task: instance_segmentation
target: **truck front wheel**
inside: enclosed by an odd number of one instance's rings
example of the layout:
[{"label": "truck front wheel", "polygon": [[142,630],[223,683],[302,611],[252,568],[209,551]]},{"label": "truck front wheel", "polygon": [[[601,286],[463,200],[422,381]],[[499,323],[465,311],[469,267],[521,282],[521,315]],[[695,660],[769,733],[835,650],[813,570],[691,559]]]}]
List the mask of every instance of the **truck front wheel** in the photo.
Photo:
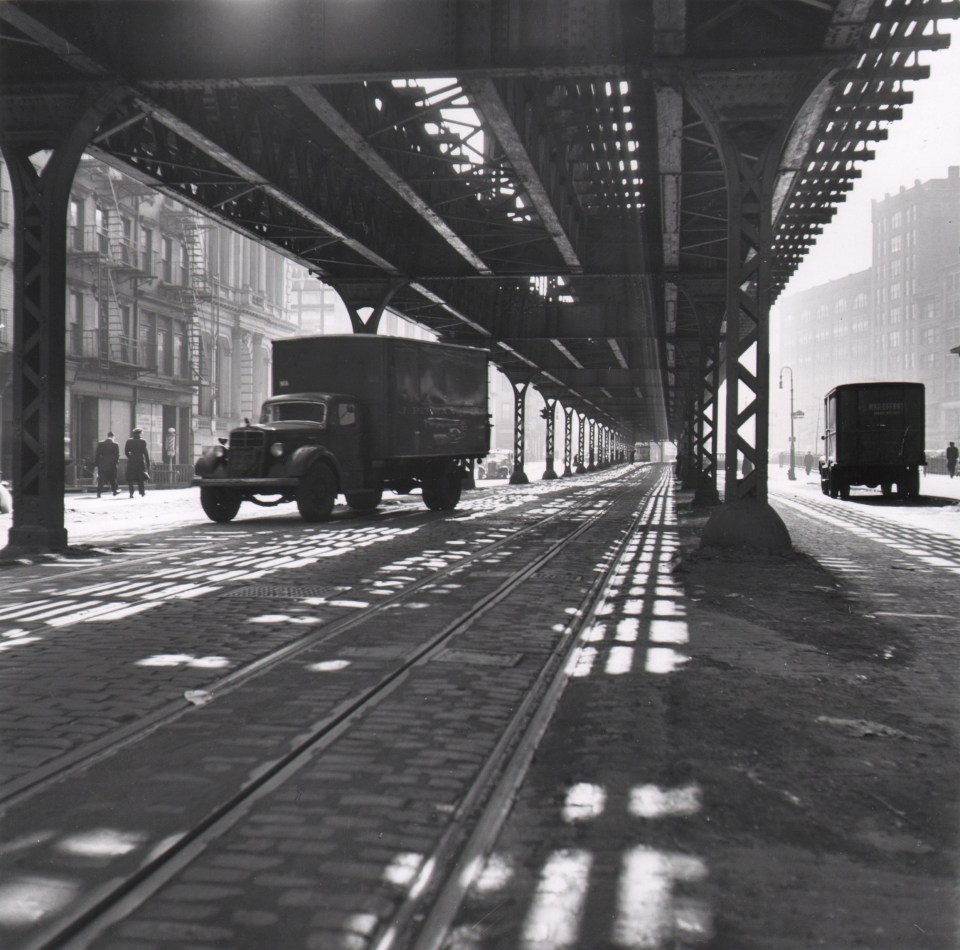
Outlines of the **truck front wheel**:
[{"label": "truck front wheel", "polygon": [[460,468],[453,463],[447,462],[435,466],[423,480],[422,489],[423,502],[428,509],[435,511],[446,511],[453,510],[459,502],[462,488],[462,480]]},{"label": "truck front wheel", "polygon": [[329,520],[336,500],[337,488],[334,473],[327,465],[321,464],[312,468],[301,477],[296,490],[296,504],[301,517],[307,522],[319,522]]},{"label": "truck front wheel", "polygon": [[201,487],[200,498],[201,506],[204,512],[212,521],[220,523],[230,522],[237,515],[241,502],[240,494],[234,490],[225,488]]}]

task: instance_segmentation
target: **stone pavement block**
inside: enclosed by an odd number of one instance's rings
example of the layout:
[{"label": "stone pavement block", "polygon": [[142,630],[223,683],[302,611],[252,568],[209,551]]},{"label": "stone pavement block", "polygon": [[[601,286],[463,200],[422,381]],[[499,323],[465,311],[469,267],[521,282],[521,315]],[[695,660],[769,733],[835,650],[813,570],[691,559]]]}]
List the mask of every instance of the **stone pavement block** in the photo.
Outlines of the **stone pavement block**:
[{"label": "stone pavement block", "polygon": [[229,945],[235,936],[234,931],[223,927],[214,927],[198,924],[175,922],[151,919],[145,919],[140,921],[121,924],[119,928],[120,933],[124,936],[153,941],[174,941],[184,947],[187,943],[194,945],[202,941],[223,945],[224,940]]}]

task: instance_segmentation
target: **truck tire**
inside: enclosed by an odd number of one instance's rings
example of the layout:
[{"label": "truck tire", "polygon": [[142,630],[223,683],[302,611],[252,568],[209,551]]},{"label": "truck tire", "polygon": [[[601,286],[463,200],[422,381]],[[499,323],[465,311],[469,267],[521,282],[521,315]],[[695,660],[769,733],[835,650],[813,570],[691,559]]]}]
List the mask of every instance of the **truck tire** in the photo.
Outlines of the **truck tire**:
[{"label": "truck tire", "polygon": [[201,506],[205,514],[214,522],[223,523],[229,522],[237,515],[241,502],[241,496],[237,491],[227,488],[201,487],[200,498]]},{"label": "truck tire", "polygon": [[841,480],[839,476],[836,472],[832,471],[829,474],[829,497],[836,499],[840,493],[840,486]]},{"label": "truck tire", "polygon": [[898,497],[914,498],[919,496],[920,490],[920,485],[919,468],[912,467],[905,470],[903,474],[902,479],[897,481],[897,493]]},{"label": "truck tire", "polygon": [[348,506],[355,510],[365,512],[370,512],[376,510],[380,504],[382,499],[382,490],[377,489],[375,490],[370,490],[350,492],[345,492],[345,499]]},{"label": "truck tire", "polygon": [[326,464],[318,464],[311,468],[300,478],[295,497],[298,510],[303,520],[310,522],[322,522],[330,518],[336,500],[337,490],[336,480],[332,470]]},{"label": "truck tire", "polygon": [[453,510],[459,502],[462,489],[462,481],[461,472],[458,466],[450,462],[435,465],[423,480],[422,489],[423,504],[432,511],[446,511]]}]

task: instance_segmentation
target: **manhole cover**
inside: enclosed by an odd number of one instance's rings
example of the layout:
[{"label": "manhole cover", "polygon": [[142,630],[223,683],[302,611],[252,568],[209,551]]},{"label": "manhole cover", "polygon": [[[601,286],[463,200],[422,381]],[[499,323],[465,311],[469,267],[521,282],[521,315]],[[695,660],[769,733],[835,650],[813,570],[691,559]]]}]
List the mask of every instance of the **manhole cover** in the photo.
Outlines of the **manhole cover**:
[{"label": "manhole cover", "polygon": [[433,662],[442,662],[501,667],[512,667],[521,661],[523,655],[518,653],[508,654],[452,649],[448,648],[442,650],[433,658]]},{"label": "manhole cover", "polygon": [[339,593],[337,588],[314,586],[252,585],[247,587],[240,588],[223,593],[221,597],[238,598],[267,599],[284,599],[291,600],[296,599],[324,597]]}]

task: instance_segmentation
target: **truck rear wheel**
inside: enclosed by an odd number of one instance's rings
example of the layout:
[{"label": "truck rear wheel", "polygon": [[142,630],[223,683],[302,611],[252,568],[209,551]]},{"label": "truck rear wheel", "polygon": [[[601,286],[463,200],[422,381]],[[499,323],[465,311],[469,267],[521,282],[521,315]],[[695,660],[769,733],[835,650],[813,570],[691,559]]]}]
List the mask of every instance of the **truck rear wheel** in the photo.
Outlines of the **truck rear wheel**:
[{"label": "truck rear wheel", "polygon": [[462,489],[462,480],[460,468],[452,462],[437,464],[423,480],[422,489],[423,502],[428,509],[435,511],[446,511],[453,510],[459,502]]},{"label": "truck rear wheel", "polygon": [[348,506],[355,510],[366,512],[374,511],[380,504],[382,499],[382,489],[364,491],[346,492],[345,497]]},{"label": "truck rear wheel", "polygon": [[902,481],[898,479],[897,486],[897,495],[901,497],[918,497],[920,492],[920,477],[919,468],[913,467],[907,469],[902,476]]},{"label": "truck rear wheel", "polygon": [[839,479],[835,473],[831,471],[828,477],[828,493],[831,498],[837,498],[839,494]]},{"label": "truck rear wheel", "polygon": [[201,487],[200,498],[201,507],[206,515],[214,522],[223,523],[229,522],[237,515],[241,502],[241,496],[236,490],[225,488]]},{"label": "truck rear wheel", "polygon": [[313,467],[301,477],[296,490],[296,504],[301,517],[307,522],[321,522],[330,518],[336,500],[337,488],[334,474],[328,465],[321,464]]}]

